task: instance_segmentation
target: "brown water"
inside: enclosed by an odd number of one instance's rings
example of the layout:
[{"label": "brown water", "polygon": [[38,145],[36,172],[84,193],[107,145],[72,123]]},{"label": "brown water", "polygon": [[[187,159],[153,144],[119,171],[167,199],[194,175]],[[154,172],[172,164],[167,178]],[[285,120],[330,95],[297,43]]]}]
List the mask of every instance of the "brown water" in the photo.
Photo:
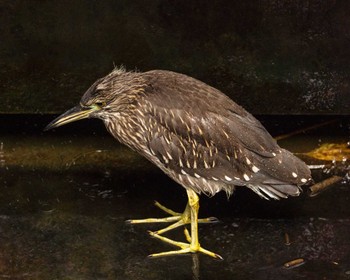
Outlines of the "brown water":
[{"label": "brown water", "polygon": [[[0,279],[300,279],[350,279],[350,200],[349,181],[345,179],[317,196],[310,198],[305,190],[301,197],[280,201],[266,201],[244,188],[238,189],[229,200],[221,193],[212,198],[201,197],[200,216],[216,216],[222,223],[198,226],[202,246],[221,255],[225,260],[217,261],[202,255],[191,255],[153,259],[146,258],[149,254],[174,249],[168,245],[149,237],[146,231],[163,228],[158,224],[130,225],[123,221],[132,218],[161,217],[165,215],[153,205],[154,199],[179,212],[186,206],[185,191],[155,167],[128,149],[120,145],[106,133],[103,126],[98,122],[88,120],[52,131],[43,133],[42,128],[52,118],[47,116],[2,116],[0,124]],[[344,118],[338,123],[279,141],[282,146],[299,153],[310,151],[322,143],[345,143],[349,141],[349,122]],[[262,120],[275,135],[293,130],[319,120],[309,117],[269,117]],[[345,175],[349,170],[348,162],[334,164],[327,163],[329,168],[313,171],[315,180],[319,181],[334,174]],[[302,257],[305,262],[300,266],[288,269],[284,267],[284,263]],[[166,235],[178,240],[184,240],[183,229],[178,229]],[[325,163],[304,158],[310,164]],[[290,238],[290,245],[286,245],[285,234]]]}]

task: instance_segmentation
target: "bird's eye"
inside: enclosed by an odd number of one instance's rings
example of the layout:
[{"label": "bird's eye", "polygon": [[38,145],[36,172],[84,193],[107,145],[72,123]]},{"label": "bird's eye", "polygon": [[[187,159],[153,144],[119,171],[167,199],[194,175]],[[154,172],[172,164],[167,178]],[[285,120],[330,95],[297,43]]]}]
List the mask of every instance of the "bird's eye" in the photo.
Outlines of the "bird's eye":
[{"label": "bird's eye", "polygon": [[94,104],[101,108],[106,106],[106,103],[104,102],[97,102]]}]

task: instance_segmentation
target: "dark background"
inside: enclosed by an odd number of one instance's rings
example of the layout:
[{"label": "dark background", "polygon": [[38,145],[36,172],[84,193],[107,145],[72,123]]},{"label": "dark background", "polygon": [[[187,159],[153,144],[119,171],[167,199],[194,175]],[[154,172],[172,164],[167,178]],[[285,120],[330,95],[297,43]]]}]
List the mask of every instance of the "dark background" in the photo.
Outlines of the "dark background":
[{"label": "dark background", "polygon": [[217,87],[254,114],[348,114],[350,105],[349,82],[350,42],[350,2],[345,0],[264,0],[240,1],[224,0],[212,1],[156,0],[120,1],[110,0],[100,1],[84,0],[41,1],[15,0],[11,1],[0,1],[0,79],[1,113],[60,113],[74,104],[92,82],[111,71],[113,67],[123,65],[130,70],[168,69],[188,74]]},{"label": "dark background", "polygon": [[[72,0],[49,1],[43,0],[0,0],[0,279],[236,279],[350,279],[349,149],[345,148],[341,161],[325,162],[306,157],[307,153],[324,143],[349,143],[349,122],[350,0],[253,0],[249,1],[217,0],[124,0],[86,1]],[[311,198],[306,185],[301,197],[272,202],[264,200],[246,188],[238,188],[229,201],[223,192],[211,198],[201,196],[200,217],[217,216],[222,223],[198,226],[202,246],[221,255],[226,259],[220,263],[200,254],[173,258],[147,259],[147,254],[171,250],[170,246],[148,237],[147,230],[157,230],[163,225],[129,225],[124,220],[151,217],[162,217],[166,214],[153,206],[154,199],[177,211],[182,211],[186,203],[185,191],[153,165],[117,142],[108,133],[100,120],[85,120],[43,133],[43,128],[58,114],[73,106],[92,83],[121,64],[130,70],[168,69],[188,74],[220,89],[257,116],[273,136],[290,135],[278,143],[313,165],[325,164],[324,168],[312,171],[316,183],[334,175],[344,176],[344,180]],[[303,257],[305,265],[286,270],[284,263]],[[179,228],[165,236],[184,241],[183,229]],[[311,130],[304,128],[326,122],[330,125]],[[286,233],[290,238],[290,245],[285,240]],[[302,131],[292,136],[288,133]]]}]

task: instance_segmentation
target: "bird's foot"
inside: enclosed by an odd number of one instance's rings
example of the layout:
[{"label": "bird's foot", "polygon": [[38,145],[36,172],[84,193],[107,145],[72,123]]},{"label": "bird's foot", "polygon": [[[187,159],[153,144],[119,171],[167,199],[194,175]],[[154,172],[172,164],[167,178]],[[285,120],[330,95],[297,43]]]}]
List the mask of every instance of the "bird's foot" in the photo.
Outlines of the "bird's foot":
[{"label": "bird's foot", "polygon": [[[155,201],[155,206],[156,206],[171,216],[163,218],[154,218],[138,219],[128,220],[125,222],[133,224],[144,223],[161,223],[174,222],[174,223],[160,230],[153,232],[153,234],[159,235],[183,225],[190,224],[191,222],[191,218],[190,209],[188,205],[183,213],[179,213],[172,210]],[[206,218],[198,219],[198,223],[216,223],[220,221],[215,217],[210,217]]]},{"label": "bird's foot", "polygon": [[191,237],[187,229],[185,227],[184,233],[188,242],[188,243],[176,241],[160,235],[155,232],[148,231],[151,236],[156,238],[171,245],[176,246],[180,248],[179,250],[176,250],[158,253],[153,254],[149,255],[150,258],[178,255],[190,253],[195,253],[199,252],[214,258],[221,260],[223,260],[223,258],[219,255],[215,253],[205,249],[200,246],[199,242],[192,243]]}]

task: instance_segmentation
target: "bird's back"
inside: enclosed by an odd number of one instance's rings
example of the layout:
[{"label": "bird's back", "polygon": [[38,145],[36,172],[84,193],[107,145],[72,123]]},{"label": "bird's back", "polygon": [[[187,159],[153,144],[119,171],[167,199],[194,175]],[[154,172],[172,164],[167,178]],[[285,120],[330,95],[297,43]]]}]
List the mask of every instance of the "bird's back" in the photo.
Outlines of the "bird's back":
[{"label": "bird's back", "polygon": [[168,71],[154,70],[140,74],[145,84],[143,97],[139,99],[137,107],[142,111],[143,132],[149,152],[147,157],[156,164],[171,177],[184,186],[202,192],[212,195],[221,190],[231,193],[235,186],[241,186],[246,185],[263,197],[276,199],[290,195],[299,195],[299,186],[311,180],[310,171],[306,164],[287,151],[279,147],[276,142],[265,129],[258,120],[218,90],[200,81],[185,75]]}]

